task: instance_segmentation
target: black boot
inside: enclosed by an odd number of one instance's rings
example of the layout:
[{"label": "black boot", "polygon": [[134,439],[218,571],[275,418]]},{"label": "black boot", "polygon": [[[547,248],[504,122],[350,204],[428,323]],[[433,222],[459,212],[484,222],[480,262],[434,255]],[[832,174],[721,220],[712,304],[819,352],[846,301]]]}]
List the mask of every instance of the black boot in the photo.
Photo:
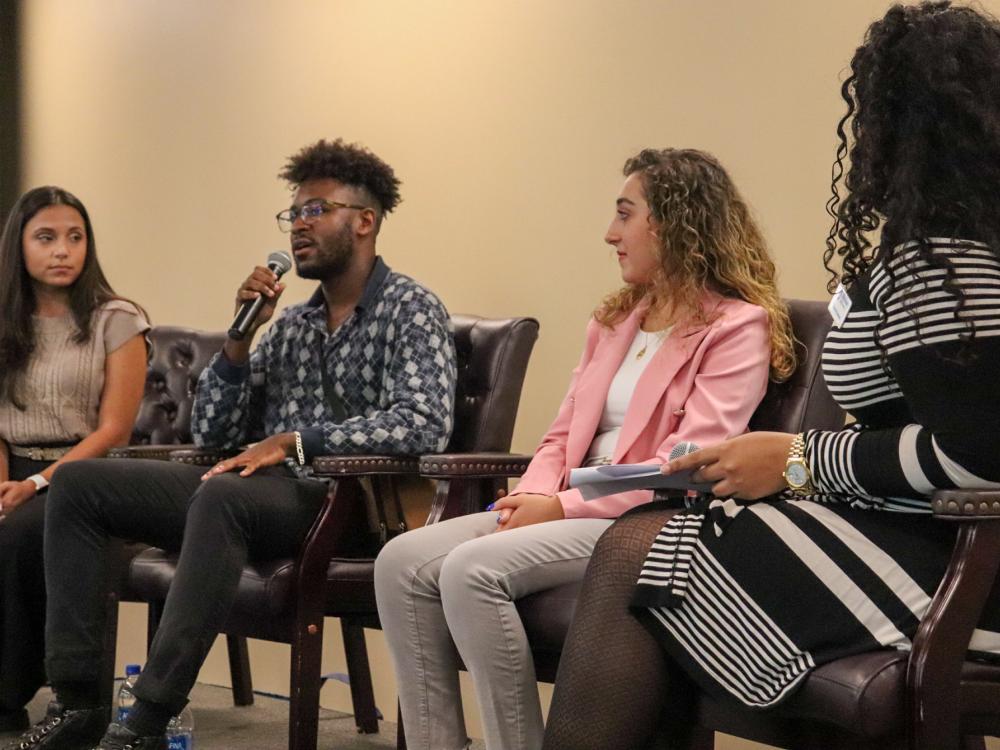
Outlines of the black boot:
[{"label": "black boot", "polygon": [[111,723],[103,737],[93,750],[167,750],[168,745],[164,734],[149,736],[140,736],[120,724]]},{"label": "black boot", "polygon": [[93,745],[100,737],[107,724],[109,712],[107,707],[87,709],[67,710],[61,703],[53,700],[48,705],[45,717],[19,737],[4,747],[4,750],[85,750]]}]

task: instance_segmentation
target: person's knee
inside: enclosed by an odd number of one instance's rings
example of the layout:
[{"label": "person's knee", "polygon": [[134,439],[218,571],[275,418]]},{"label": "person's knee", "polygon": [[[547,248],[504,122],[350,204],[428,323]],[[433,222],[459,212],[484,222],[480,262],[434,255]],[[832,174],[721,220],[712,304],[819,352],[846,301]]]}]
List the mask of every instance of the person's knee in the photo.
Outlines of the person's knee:
[{"label": "person's knee", "polygon": [[497,571],[485,562],[482,550],[477,551],[476,539],[459,545],[453,549],[443,561],[439,578],[439,584],[442,600],[454,603],[468,601],[471,591],[495,590],[499,588],[499,577]]},{"label": "person's knee", "polygon": [[247,512],[247,499],[244,485],[245,479],[231,473],[227,473],[213,477],[203,482],[194,493],[191,498],[187,513],[187,523],[192,524],[213,526],[218,525],[229,526],[240,523]]},{"label": "person's knee", "polygon": [[88,495],[90,488],[110,480],[104,476],[109,463],[107,459],[86,459],[62,464],[58,466],[53,474],[50,487],[47,492],[46,507],[47,513],[55,513],[55,509],[74,504]]},{"label": "person's knee", "polygon": [[413,531],[396,536],[384,545],[375,560],[374,573],[375,586],[377,591],[396,591],[410,587],[412,581],[418,574],[421,561],[420,549],[421,545],[417,544]]},{"label": "person's knee", "polygon": [[605,574],[614,573],[634,580],[641,568],[643,562],[656,536],[666,519],[662,518],[652,519],[647,515],[631,515],[619,519],[606,530],[597,541],[591,560],[591,567],[601,569]]}]

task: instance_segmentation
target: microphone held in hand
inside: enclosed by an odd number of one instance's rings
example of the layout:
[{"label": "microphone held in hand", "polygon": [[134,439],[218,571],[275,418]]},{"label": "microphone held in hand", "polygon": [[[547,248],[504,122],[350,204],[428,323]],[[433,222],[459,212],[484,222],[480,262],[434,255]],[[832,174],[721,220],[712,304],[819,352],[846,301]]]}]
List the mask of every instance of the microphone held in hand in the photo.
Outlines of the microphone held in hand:
[{"label": "microphone held in hand", "polygon": [[699,446],[689,441],[683,441],[676,444],[671,450],[668,457],[668,461],[672,461],[683,456],[696,451],[699,450]]},{"label": "microphone held in hand", "polygon": [[[265,297],[262,293],[257,298],[243,302],[228,332],[228,336],[237,341],[242,341],[250,329],[265,302]],[[267,268],[273,272],[278,279],[292,267],[292,261],[290,255],[283,251],[276,251],[269,255],[267,261]]]}]

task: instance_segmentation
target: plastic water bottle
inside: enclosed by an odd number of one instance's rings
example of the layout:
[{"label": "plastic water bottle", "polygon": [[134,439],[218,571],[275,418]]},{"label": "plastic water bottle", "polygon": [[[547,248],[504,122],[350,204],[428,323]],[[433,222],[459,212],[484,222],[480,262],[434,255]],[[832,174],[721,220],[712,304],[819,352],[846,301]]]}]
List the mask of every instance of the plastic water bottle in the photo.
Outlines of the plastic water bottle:
[{"label": "plastic water bottle", "polygon": [[168,750],[194,750],[194,724],[192,711],[189,706],[185,706],[181,713],[170,720],[166,730],[167,746]]},{"label": "plastic water bottle", "polygon": [[117,696],[117,709],[115,722],[123,725],[135,702],[135,698],[132,690],[136,682],[141,671],[140,665],[134,664],[130,664],[126,666],[126,676],[119,689]]}]

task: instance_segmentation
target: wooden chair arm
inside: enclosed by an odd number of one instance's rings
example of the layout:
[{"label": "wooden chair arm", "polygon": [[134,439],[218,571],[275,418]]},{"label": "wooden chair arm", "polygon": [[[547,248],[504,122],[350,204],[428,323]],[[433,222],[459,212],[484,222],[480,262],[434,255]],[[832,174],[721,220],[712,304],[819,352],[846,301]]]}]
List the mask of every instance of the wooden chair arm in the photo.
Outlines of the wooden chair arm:
[{"label": "wooden chair arm", "polygon": [[523,476],[532,457],[528,455],[493,452],[473,453],[433,454],[421,456],[419,460],[419,470],[422,475],[437,479],[493,478],[497,479]]},{"label": "wooden chair arm", "polygon": [[941,490],[934,493],[932,500],[932,511],[935,517],[944,520],[975,520],[982,519],[987,520],[994,518],[1000,519],[1000,492],[996,491],[961,490]]},{"label": "wooden chair arm", "polygon": [[170,460],[170,453],[178,450],[193,449],[194,445],[168,444],[160,445],[139,445],[119,447],[111,449],[108,453],[108,458],[123,459],[121,458],[140,459]]},{"label": "wooden chair arm", "polygon": [[993,592],[1000,564],[1000,493],[959,490],[937,491],[931,500],[934,518],[959,523],[953,552],[944,576],[914,637],[906,677],[906,701],[910,730],[924,747],[946,746],[950,739],[939,733],[957,726],[959,709],[962,704],[961,673],[971,637],[980,620],[985,604]]},{"label": "wooden chair arm", "polygon": [[171,451],[169,455],[169,461],[197,466],[211,466],[236,454],[238,452],[206,448],[187,448]]},{"label": "wooden chair arm", "polygon": [[418,458],[409,456],[367,455],[353,455],[351,456],[320,456],[313,459],[311,464],[314,471],[314,475],[319,478],[330,478],[350,476],[391,475],[414,475],[418,473]]}]

